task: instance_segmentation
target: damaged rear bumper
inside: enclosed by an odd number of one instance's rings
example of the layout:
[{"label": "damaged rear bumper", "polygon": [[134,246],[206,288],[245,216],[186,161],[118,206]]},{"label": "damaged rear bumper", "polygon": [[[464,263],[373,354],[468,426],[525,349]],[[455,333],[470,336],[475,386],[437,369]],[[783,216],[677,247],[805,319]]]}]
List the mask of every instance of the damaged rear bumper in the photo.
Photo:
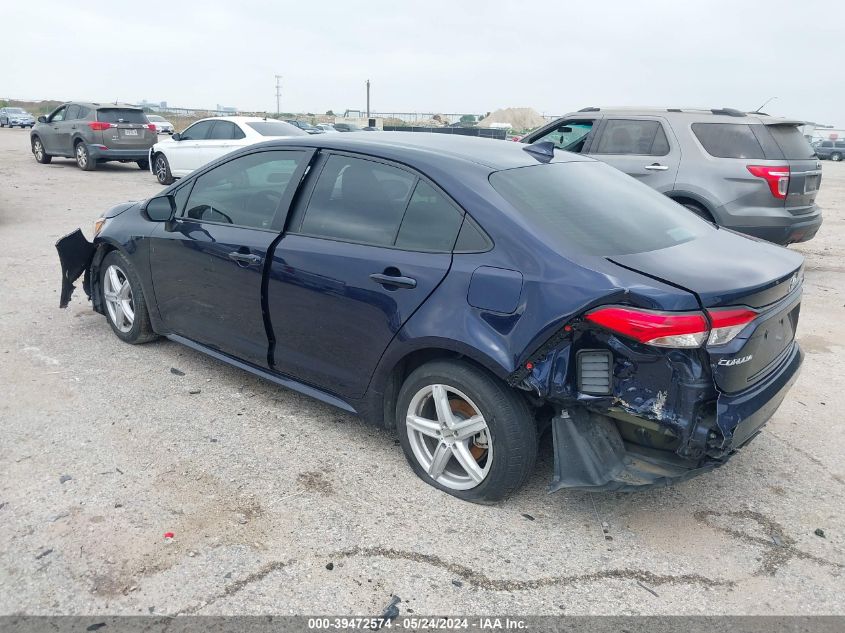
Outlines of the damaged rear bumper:
[{"label": "damaged rear bumper", "polygon": [[673,451],[654,448],[630,442],[630,434],[620,433],[619,422],[630,423],[631,418],[610,410],[598,413],[586,407],[563,409],[552,421],[555,461],[554,476],[550,486],[551,493],[562,488],[611,491],[633,491],[670,485],[712,470],[724,464],[742,447],[751,441],[775,412],[798,377],[804,354],[795,342],[778,369],[760,384],[736,394],[718,394],[714,415],[698,419],[688,436],[690,444],[702,442],[703,452],[682,449]]},{"label": "damaged rear bumper", "polygon": [[[60,302],[60,308],[66,308],[76,287],[72,284],[84,273],[88,271],[97,248],[87,240],[82,233],[81,229],[76,230],[57,241],[56,246],[59,255],[62,272],[62,278]],[[90,282],[87,275],[83,282],[86,294],[90,297]]]}]

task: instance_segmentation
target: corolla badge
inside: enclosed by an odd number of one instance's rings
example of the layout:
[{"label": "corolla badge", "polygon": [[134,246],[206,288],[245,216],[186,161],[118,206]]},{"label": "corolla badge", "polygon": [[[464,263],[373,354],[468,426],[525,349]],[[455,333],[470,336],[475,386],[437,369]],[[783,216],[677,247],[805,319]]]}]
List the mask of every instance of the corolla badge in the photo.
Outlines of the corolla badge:
[{"label": "corolla badge", "polygon": [[753,358],[753,355],[747,355],[749,356],[735,358],[731,359],[721,359],[717,362],[719,366],[732,366],[741,364],[745,363],[749,361]]},{"label": "corolla badge", "polygon": [[795,288],[798,285],[799,281],[798,273],[794,273],[790,280],[789,287],[789,292],[792,292]]}]

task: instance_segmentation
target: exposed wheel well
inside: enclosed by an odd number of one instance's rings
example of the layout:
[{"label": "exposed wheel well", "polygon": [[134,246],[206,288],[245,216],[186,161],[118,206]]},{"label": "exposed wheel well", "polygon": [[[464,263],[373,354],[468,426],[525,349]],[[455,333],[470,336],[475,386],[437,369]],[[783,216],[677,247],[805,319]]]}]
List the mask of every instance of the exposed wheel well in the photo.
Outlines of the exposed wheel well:
[{"label": "exposed wheel well", "polygon": [[670,195],[669,197],[676,202],[685,206],[693,206],[701,210],[704,215],[705,219],[715,223],[715,219],[710,211],[705,204],[695,199],[685,196],[680,195],[678,196]]}]

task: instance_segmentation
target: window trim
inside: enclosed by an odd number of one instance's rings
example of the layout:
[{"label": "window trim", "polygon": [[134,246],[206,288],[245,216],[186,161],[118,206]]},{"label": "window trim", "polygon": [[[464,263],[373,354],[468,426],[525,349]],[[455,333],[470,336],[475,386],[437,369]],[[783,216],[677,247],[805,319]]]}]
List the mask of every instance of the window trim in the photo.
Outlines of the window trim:
[{"label": "window trim", "polygon": [[[192,174],[186,182],[175,188],[169,193],[175,195],[175,192],[184,186],[192,188],[188,193],[185,205],[175,218],[181,222],[205,225],[221,226],[240,229],[270,232],[278,235],[282,233],[282,229],[291,210],[291,204],[297,193],[303,186],[303,177],[307,168],[311,165],[317,148],[292,146],[294,147],[275,148],[270,147],[242,153],[232,156],[227,156],[227,160],[204,169],[199,173]],[[303,159],[291,176],[291,181],[296,180],[297,184],[292,189],[288,187],[283,192],[268,228],[256,227],[224,222],[201,220],[185,217],[185,211],[197,180],[212,171],[236,160],[267,152],[294,152],[302,154]]]},{"label": "window trim", "polygon": [[[588,152],[582,153],[599,156],[622,156],[645,157],[664,157],[670,155],[675,148],[673,144],[667,129],[669,125],[667,121],[661,117],[653,117],[632,115],[630,116],[609,116],[603,119],[601,123],[600,128],[596,134]],[[617,153],[601,152],[598,151],[599,144],[604,137],[608,126],[612,121],[632,121],[655,122],[663,132],[666,139],[668,148],[667,152],[660,154]],[[652,139],[652,147],[653,147],[655,139]]]},{"label": "window trim", "polygon": [[[308,180],[294,208],[288,215],[299,226],[285,225],[284,235],[288,234],[317,239],[408,252],[414,252],[434,254],[455,253],[454,248],[465,218],[469,215],[451,196],[436,183],[422,173],[406,164],[372,155],[342,150],[320,149],[315,167],[308,175]],[[401,170],[416,178],[405,201],[402,217],[390,245],[352,240],[302,232],[301,228],[317,184],[330,157],[335,155],[375,162]],[[413,194],[420,180],[426,182],[452,206],[462,219],[451,251],[427,250],[397,247],[395,243]],[[472,218],[476,226],[481,229],[488,242],[493,242],[487,232]]]},{"label": "window trim", "polygon": [[[206,120],[197,121],[192,124],[181,133],[183,134],[187,133],[192,127],[196,126],[201,123],[209,123],[211,127],[209,127],[209,134],[213,128],[216,121],[208,119],[204,119]],[[182,138],[180,134],[180,141],[184,140],[189,141],[194,141],[196,142],[208,140],[213,140],[206,137],[201,139]]]}]

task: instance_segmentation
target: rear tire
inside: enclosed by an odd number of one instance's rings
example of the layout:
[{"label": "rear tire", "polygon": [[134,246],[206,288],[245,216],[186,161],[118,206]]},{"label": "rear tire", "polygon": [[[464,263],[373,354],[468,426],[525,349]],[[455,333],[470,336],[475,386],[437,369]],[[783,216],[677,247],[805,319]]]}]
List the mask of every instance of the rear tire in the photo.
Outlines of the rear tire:
[{"label": "rear tire", "polygon": [[159,183],[163,185],[169,185],[173,183],[174,179],[170,169],[169,162],[163,153],[159,153],[155,155],[153,164],[156,177]]},{"label": "rear tire", "polygon": [[40,138],[36,136],[32,140],[32,151],[37,162],[41,164],[48,164],[51,162],[52,158],[46,151]]},{"label": "rear tire", "polygon": [[834,152],[836,153],[831,154],[831,160],[837,162],[842,160],[842,155],[838,152]]},{"label": "rear tire", "polygon": [[139,168],[146,171],[149,170],[149,161],[145,159],[146,160],[142,160],[136,161]]},{"label": "rear tire", "polygon": [[686,208],[694,213],[703,219],[714,224],[716,223],[714,219],[710,213],[702,206],[698,204],[691,202],[682,202],[681,204]]},{"label": "rear tire", "polygon": [[101,296],[107,320],[116,336],[125,342],[132,344],[145,343],[158,338],[152,328],[146,303],[139,277],[127,258],[119,251],[113,250],[106,255],[101,264],[99,274]]},{"label": "rear tire", "polygon": [[[418,368],[409,375],[402,386],[397,403],[396,422],[400,443],[407,459],[415,473],[428,484],[461,499],[477,503],[493,503],[509,496],[519,489],[533,472],[537,453],[537,428],[529,407],[521,395],[474,365],[461,361],[434,361]],[[436,403],[445,398],[447,415],[443,416]],[[444,417],[452,421],[452,427],[445,423]]]},{"label": "rear tire", "polygon": [[96,160],[92,159],[86,145],[83,141],[78,141],[74,147],[74,152],[77,164],[79,168],[85,171],[92,171],[96,169],[97,165]]}]

